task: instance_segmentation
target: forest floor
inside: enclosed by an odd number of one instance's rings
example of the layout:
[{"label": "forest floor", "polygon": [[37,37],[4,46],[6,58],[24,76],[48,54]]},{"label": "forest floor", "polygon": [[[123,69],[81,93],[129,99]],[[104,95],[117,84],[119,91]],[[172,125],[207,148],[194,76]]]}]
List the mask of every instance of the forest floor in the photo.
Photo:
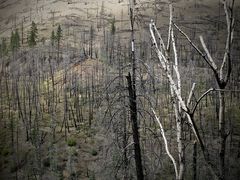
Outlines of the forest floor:
[{"label": "forest floor", "polygon": [[[69,134],[67,140],[65,138],[64,132],[57,131],[56,136],[56,141],[55,145],[56,149],[56,162],[57,168],[56,172],[51,170],[50,157],[49,158],[50,150],[50,146],[48,141],[43,142],[41,149],[41,155],[43,171],[43,179],[47,180],[48,179],[50,180],[55,179],[56,175],[61,179],[95,179],[95,176],[101,172],[101,165],[98,163],[103,161],[104,155],[102,150],[104,145],[104,135],[100,132],[93,129],[87,130],[89,131],[81,130],[77,131],[73,129]],[[16,173],[17,172],[19,177],[23,177],[23,169],[29,167],[26,167],[27,162],[35,155],[34,146],[23,137],[19,137],[19,146],[15,150],[18,157],[13,157],[13,151],[10,147],[11,137],[9,130],[7,128],[1,130],[0,139],[1,144],[0,144],[2,151],[1,150],[0,167],[0,179],[15,179]],[[45,138],[46,140],[51,138],[48,134]],[[19,161],[17,168],[14,161]]]}]

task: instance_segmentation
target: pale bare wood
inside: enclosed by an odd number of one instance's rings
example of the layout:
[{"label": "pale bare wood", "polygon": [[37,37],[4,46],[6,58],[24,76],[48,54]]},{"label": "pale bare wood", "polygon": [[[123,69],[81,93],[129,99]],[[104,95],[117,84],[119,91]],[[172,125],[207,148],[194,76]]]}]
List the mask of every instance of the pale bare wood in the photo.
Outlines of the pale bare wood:
[{"label": "pale bare wood", "polygon": [[192,87],[189,94],[187,102],[187,107],[189,107],[193,94],[193,93],[195,89],[196,83],[194,83],[193,82]]},{"label": "pale bare wood", "polygon": [[208,59],[211,64],[212,67],[216,70],[217,70],[217,66],[214,61],[205,43],[202,36],[200,36],[200,41],[204,50],[207,55]]},{"label": "pale bare wood", "polygon": [[155,24],[153,21],[153,19],[151,22],[155,32],[157,33],[159,41],[160,41],[160,44],[164,51],[166,51],[166,48],[163,40],[162,37]]},{"label": "pale bare wood", "polygon": [[[170,86],[176,97],[178,101],[179,105],[184,112],[185,110],[185,112],[187,119],[188,122],[196,138],[199,143],[207,163],[208,164],[210,165],[211,173],[212,171],[214,175],[217,174],[212,167],[214,167],[213,166],[209,160],[209,157],[199,133],[195,123],[193,120],[188,108],[186,105],[186,104],[182,98],[177,85],[173,79],[169,65],[168,61],[164,54],[160,51],[156,42],[156,38],[154,34],[153,27],[154,29],[154,23],[152,20],[149,26],[151,37],[152,37],[153,45],[155,48],[156,54],[157,52],[158,59],[166,74],[168,78],[170,85]],[[204,56],[202,52],[199,50],[200,53]],[[167,53],[168,52],[164,53],[167,54]]]},{"label": "pale bare wood", "polygon": [[[173,49],[174,55],[174,65],[173,67],[177,77],[177,84],[179,93],[181,96],[181,80],[179,71],[178,66],[178,55],[176,45],[174,34],[172,26],[171,28],[170,35],[171,37]],[[172,13],[172,6],[170,6],[170,13]],[[172,15],[169,16],[172,17]]]},{"label": "pale bare wood", "polygon": [[173,13],[172,8],[172,4],[169,4],[170,15],[169,22],[168,38],[167,46],[167,50],[169,53],[170,49],[171,40],[172,28],[172,20],[173,18],[172,11]]},{"label": "pale bare wood", "polygon": [[[233,14],[232,10],[234,9],[230,9],[230,15],[229,13],[226,1],[224,0],[223,2],[225,15],[226,17],[227,26],[227,30],[228,34],[225,47],[225,51],[223,59],[220,70],[220,78],[223,79],[223,70],[228,58],[228,72],[225,79],[226,83],[229,79],[229,71],[231,71],[231,63],[230,50],[233,39],[234,29],[234,21]],[[232,4],[231,7],[233,8],[234,6],[234,0],[232,0]]]},{"label": "pale bare wood", "polygon": [[169,150],[168,143],[168,141],[167,141],[165,133],[162,125],[159,119],[156,114],[155,110],[152,108],[151,109],[158,124],[160,128],[160,131],[164,141],[165,149],[167,154],[171,160],[174,166],[176,176],[176,180],[178,176],[178,172],[177,165],[176,161],[172,155]]}]

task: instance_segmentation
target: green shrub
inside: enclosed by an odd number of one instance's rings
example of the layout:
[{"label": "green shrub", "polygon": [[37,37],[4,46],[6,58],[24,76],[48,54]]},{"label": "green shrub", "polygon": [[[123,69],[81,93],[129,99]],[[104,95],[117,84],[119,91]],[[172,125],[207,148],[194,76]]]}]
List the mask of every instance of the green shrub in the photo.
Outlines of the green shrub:
[{"label": "green shrub", "polygon": [[47,158],[43,160],[43,163],[44,167],[50,167],[50,158]]},{"label": "green shrub", "polygon": [[78,152],[76,151],[74,151],[73,155],[76,156],[78,156]]},{"label": "green shrub", "polygon": [[17,171],[18,170],[18,166],[15,164],[14,164],[10,166],[10,172],[12,173]]},{"label": "green shrub", "polygon": [[89,180],[95,180],[96,179],[95,174],[96,173],[92,172],[89,177]]},{"label": "green shrub", "polygon": [[95,156],[99,153],[94,149],[92,149],[91,152],[92,155]]},{"label": "green shrub", "polygon": [[3,156],[8,156],[10,153],[9,149],[5,148],[4,148],[1,153]]},{"label": "green shrub", "polygon": [[73,147],[71,146],[76,146],[76,140],[74,139],[68,139],[67,144],[69,145],[67,146]]}]

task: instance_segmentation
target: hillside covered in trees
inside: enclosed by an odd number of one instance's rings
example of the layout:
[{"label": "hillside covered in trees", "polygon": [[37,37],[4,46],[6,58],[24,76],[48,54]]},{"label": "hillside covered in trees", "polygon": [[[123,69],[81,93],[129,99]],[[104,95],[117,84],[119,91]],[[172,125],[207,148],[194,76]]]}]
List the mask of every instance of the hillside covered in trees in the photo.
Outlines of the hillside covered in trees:
[{"label": "hillside covered in trees", "polygon": [[103,180],[122,179],[153,180],[157,179],[196,180],[238,180],[240,175],[240,13],[240,1],[234,0],[88,0],[0,0],[0,179],[32,180],[61,180]]}]

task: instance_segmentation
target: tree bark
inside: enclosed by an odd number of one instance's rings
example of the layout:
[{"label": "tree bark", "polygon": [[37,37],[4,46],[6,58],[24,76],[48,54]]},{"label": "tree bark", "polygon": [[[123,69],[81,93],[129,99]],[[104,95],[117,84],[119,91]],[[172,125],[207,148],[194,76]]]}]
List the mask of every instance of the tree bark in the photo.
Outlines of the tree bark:
[{"label": "tree bark", "polygon": [[130,113],[132,125],[133,138],[134,144],[135,162],[136,165],[137,177],[138,180],[143,180],[143,170],[142,166],[141,153],[139,137],[138,125],[137,118],[137,109],[136,96],[136,92],[134,91],[131,76],[130,72],[128,75],[129,76],[126,76],[128,83],[129,98],[130,108]]},{"label": "tree bark", "polygon": [[225,156],[226,138],[227,136],[225,132],[225,102],[224,91],[220,91],[219,94],[219,124],[220,142],[219,159],[219,163],[220,167],[219,172],[220,170],[220,178],[218,179],[224,180],[225,178]]},{"label": "tree bark", "polygon": [[193,180],[197,180],[197,142],[195,141],[193,145]]}]

